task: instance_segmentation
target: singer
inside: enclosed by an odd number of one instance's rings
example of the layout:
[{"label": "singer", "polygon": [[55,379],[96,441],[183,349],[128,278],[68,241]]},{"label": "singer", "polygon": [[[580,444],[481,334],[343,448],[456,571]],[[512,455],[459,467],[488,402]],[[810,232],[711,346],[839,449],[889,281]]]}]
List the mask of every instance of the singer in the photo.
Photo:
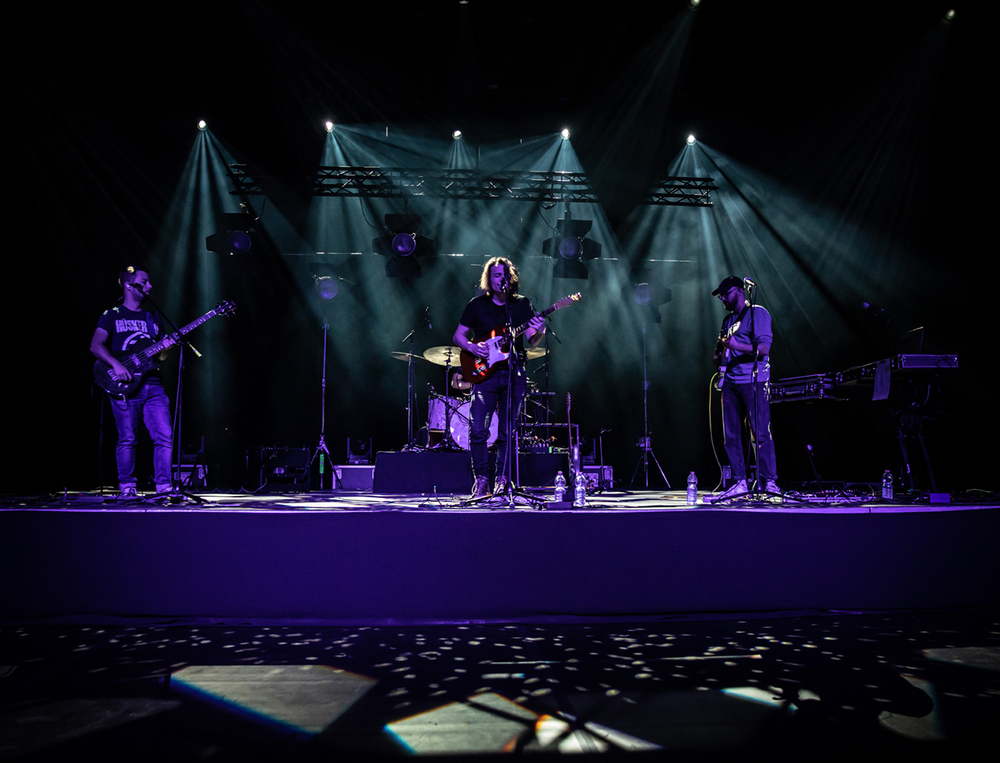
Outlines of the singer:
[{"label": "singer", "polygon": [[[118,434],[116,457],[121,499],[137,498],[137,483],[135,475],[135,451],[140,422],[143,420],[153,442],[154,485],[157,493],[169,492],[171,488],[171,467],[172,433],[170,406],[158,367],[153,367],[134,391],[125,397],[110,399]],[[131,381],[134,375],[120,362],[128,356],[149,346],[164,337],[165,328],[155,315],[142,309],[141,304],[152,287],[147,272],[130,267],[120,274],[119,283],[123,291],[123,303],[104,312],[99,319],[90,344],[91,352],[98,360],[110,367],[113,378],[123,381]]]},{"label": "singer", "polygon": [[746,295],[755,285],[751,280],[731,276],[724,279],[712,293],[720,299],[729,313],[723,320],[719,343],[713,360],[720,369],[725,447],[735,484],[717,497],[715,501],[731,499],[749,492],[746,473],[746,457],[743,446],[743,421],[747,422],[756,440],[758,455],[758,477],[764,485],[757,484],[756,492],[778,494],[775,453],[771,432],[769,400],[769,356],[773,338],[770,314],[764,307],[750,303]]},{"label": "singer", "polygon": [[519,277],[517,269],[508,258],[494,257],[487,261],[482,270],[479,286],[481,294],[467,303],[453,338],[455,345],[477,357],[485,359],[491,356],[485,340],[526,324],[528,328],[515,339],[509,359],[496,363],[488,377],[473,385],[470,418],[470,447],[475,478],[472,494],[476,497],[489,494],[488,457],[489,424],[497,407],[501,406],[498,429],[495,494],[506,492],[513,460],[507,451],[516,446],[516,426],[527,387],[524,340],[533,346],[540,342],[545,332],[544,317],[536,315],[529,299],[519,296]]}]

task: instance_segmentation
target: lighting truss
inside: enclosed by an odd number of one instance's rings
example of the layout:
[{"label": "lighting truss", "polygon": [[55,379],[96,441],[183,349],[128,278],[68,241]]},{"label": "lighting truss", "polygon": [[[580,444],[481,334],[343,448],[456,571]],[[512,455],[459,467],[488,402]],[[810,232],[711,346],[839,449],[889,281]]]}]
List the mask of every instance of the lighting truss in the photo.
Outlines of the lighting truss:
[{"label": "lighting truss", "polygon": [[417,169],[370,167],[320,166],[312,194],[319,196],[356,196],[396,198],[418,196],[439,199],[500,200],[552,202],[597,203],[597,197],[584,173],[555,171],[502,171],[483,176],[471,170],[451,169]]},{"label": "lighting truss", "polygon": [[[473,170],[451,169],[417,169],[374,167],[319,166],[312,191],[313,196],[393,198],[423,197],[437,199],[500,200],[559,203],[598,203],[598,199],[585,173],[562,171],[501,171],[483,176]],[[718,189],[710,178],[667,177],[658,183],[642,202],[649,205],[713,206],[708,192]],[[227,174],[235,184],[232,194],[242,197],[266,194],[263,187],[271,178],[263,173],[248,170],[245,164],[233,164]]]},{"label": "lighting truss", "polygon": [[713,184],[713,178],[667,177],[658,183],[650,192],[642,203],[650,205],[701,206],[713,206],[709,192],[719,188]]}]

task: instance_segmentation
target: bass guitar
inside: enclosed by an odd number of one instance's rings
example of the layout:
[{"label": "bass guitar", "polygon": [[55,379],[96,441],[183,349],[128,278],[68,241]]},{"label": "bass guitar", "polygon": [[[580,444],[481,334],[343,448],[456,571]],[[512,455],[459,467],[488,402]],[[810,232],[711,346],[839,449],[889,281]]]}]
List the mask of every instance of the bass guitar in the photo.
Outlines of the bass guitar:
[{"label": "bass guitar", "polygon": [[146,376],[158,365],[154,359],[169,346],[172,340],[185,335],[217,315],[232,315],[236,309],[235,303],[228,301],[221,303],[214,309],[180,329],[176,334],[170,334],[159,341],[137,352],[121,357],[115,353],[115,357],[132,373],[132,378],[127,381],[116,379],[110,366],[99,359],[94,363],[94,381],[113,397],[119,399],[129,398],[137,393],[144,383]]},{"label": "bass guitar", "polygon": [[[473,384],[481,383],[491,377],[499,363],[508,361],[514,341],[529,327],[530,320],[508,333],[505,326],[495,328],[488,337],[474,339],[474,343],[483,343],[488,346],[489,354],[487,358],[480,358],[465,350],[459,355],[464,379]],[[577,292],[561,299],[545,310],[537,314],[544,318],[550,314],[581,299],[581,293]]]}]

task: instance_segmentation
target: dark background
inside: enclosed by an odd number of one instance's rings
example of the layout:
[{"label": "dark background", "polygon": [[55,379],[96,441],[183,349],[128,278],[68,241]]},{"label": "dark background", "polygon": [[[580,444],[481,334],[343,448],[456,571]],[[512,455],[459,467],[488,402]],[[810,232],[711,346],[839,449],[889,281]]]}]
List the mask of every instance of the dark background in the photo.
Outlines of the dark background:
[{"label": "dark background", "polygon": [[[600,317],[614,294],[600,292],[603,273],[639,265],[659,249],[640,245],[641,197],[652,181],[667,175],[689,131],[705,146],[701,167],[722,181],[713,215],[727,196],[751,199],[761,235],[729,240],[711,261],[695,243],[686,265],[662,270],[675,298],[647,334],[650,426],[656,454],[675,488],[693,468],[706,486],[718,478],[708,433],[709,358],[723,310],[708,295],[723,275],[754,275],[776,322],[773,378],[840,370],[893,354],[896,333],[924,325],[927,350],[959,353],[963,368],[944,379],[939,414],[924,428],[930,453],[943,488],[992,487],[991,454],[981,445],[998,417],[976,394],[997,372],[990,341],[994,275],[985,224],[990,165],[983,103],[987,94],[985,22],[972,7],[944,26],[942,3],[756,3],[710,0],[693,13],[685,2],[619,3],[595,12],[548,2],[172,3],[148,18],[90,8],[20,10],[5,33],[6,129],[10,137],[5,319],[8,335],[5,493],[97,486],[101,396],[91,390],[88,344],[98,315],[118,298],[117,272],[128,263],[144,266],[176,322],[188,322],[223,298],[238,302],[238,315],[192,339],[210,359],[186,376],[184,439],[203,437],[219,488],[242,485],[245,449],[263,444],[314,445],[319,432],[319,369],[323,319],[335,335],[327,403],[327,439],[338,463],[347,437],[373,438],[376,451],[405,444],[405,366],[387,356],[432,304],[436,323],[415,349],[447,344],[476,276],[475,263],[434,262],[435,276],[407,285],[382,276],[384,261],[367,252],[354,266],[371,285],[357,301],[317,307],[305,259],[285,250],[239,263],[206,253],[195,236],[179,270],[175,234],[177,202],[201,118],[230,154],[281,179],[281,191],[267,200],[305,240],[310,182],[326,139],[322,121],[444,141],[457,125],[479,147],[572,128],[574,152],[591,179],[615,238],[621,259],[595,265],[586,284],[544,282],[550,262],[519,251],[527,289],[540,306],[582,286],[590,306],[561,312],[552,389],[574,393],[574,418],[589,438],[605,427],[605,456],[627,484],[640,453],[635,444],[643,432],[641,324]],[[885,468],[900,469],[889,405],[858,402],[775,408],[780,481],[811,479],[805,444],[812,444],[823,478],[874,482]],[[113,483],[113,421],[106,417],[102,481]],[[823,252],[822,240],[841,241],[845,227],[859,231],[851,247]],[[439,384],[438,368],[419,368],[417,385]],[[891,319],[887,330],[860,302],[882,306]],[[194,216],[206,209],[180,204]]]}]

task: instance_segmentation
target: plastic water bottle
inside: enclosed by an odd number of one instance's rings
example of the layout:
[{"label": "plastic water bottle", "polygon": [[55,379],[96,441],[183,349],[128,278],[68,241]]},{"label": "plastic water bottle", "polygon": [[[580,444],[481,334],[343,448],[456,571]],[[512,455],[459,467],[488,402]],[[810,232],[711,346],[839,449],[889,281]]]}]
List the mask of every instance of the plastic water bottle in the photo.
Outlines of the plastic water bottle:
[{"label": "plastic water bottle", "polygon": [[574,507],[581,508],[585,506],[586,496],[586,487],[583,472],[578,470],[576,473],[574,481],[574,496],[573,505]]},{"label": "plastic water bottle", "polygon": [[567,484],[566,479],[561,469],[557,474],[555,480],[555,494],[554,498],[555,502],[560,502],[564,501]]},{"label": "plastic water bottle", "polygon": [[893,479],[891,471],[887,469],[884,473],[882,479],[882,498],[885,500],[893,500]]},{"label": "plastic water bottle", "polygon": [[686,504],[692,506],[697,504],[697,478],[695,472],[691,471],[687,479],[687,487]]}]

